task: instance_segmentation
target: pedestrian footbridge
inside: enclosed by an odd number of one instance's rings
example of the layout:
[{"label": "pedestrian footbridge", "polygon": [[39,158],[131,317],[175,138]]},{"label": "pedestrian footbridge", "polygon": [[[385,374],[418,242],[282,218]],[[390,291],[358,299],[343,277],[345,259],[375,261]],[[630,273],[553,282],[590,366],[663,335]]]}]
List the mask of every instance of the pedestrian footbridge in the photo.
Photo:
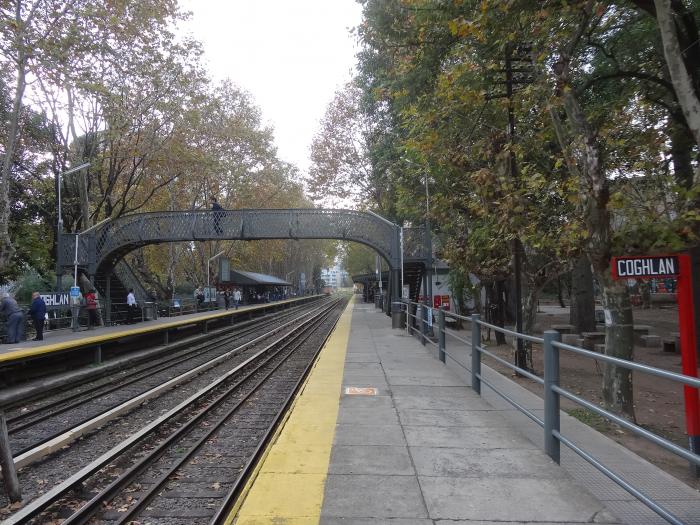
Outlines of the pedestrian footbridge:
[{"label": "pedestrian footbridge", "polygon": [[132,214],[106,221],[77,234],[62,234],[59,244],[59,266],[65,269],[78,265],[98,287],[103,296],[109,299],[112,291],[112,281],[114,277],[127,288],[135,286],[133,274],[123,265],[119,264],[127,253],[142,246],[172,242],[220,240],[307,239],[332,239],[358,242],[373,248],[387,263],[390,269],[389,289],[393,302],[399,299],[401,264],[426,266],[427,252],[423,228],[402,228],[377,214],[352,210],[311,208],[313,209],[247,209],[212,211],[173,211]]}]

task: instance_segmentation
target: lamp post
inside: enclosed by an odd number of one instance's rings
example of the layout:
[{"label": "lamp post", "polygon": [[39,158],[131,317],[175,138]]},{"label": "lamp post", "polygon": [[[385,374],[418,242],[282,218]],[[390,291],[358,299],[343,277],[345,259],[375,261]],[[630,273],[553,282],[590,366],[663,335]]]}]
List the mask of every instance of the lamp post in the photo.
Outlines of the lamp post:
[{"label": "lamp post", "polygon": [[[432,256],[432,241],[430,217],[430,206],[429,201],[430,197],[429,190],[429,183],[428,172],[426,169],[424,179],[426,199],[425,232],[424,247],[426,251],[426,265],[425,288],[424,292],[427,296],[427,304],[432,306],[433,302],[432,295],[432,267],[433,263]],[[412,165],[420,169],[424,168],[408,158],[404,158],[403,160]]]},{"label": "lamp post", "polygon": [[[290,275],[296,272],[296,270],[292,270],[292,271],[286,273],[284,281],[289,282],[288,279]],[[290,296],[292,292],[293,282],[292,284],[291,282],[292,286],[289,287],[289,294]]]},{"label": "lamp post", "polygon": [[[215,259],[224,254],[225,252],[226,251],[221,251],[207,260],[207,293],[210,294],[209,287],[210,289],[210,262]],[[210,302],[211,300],[211,295],[210,297]]]},{"label": "lamp post", "polygon": [[[56,291],[61,293],[62,287],[62,270],[60,264],[60,259],[62,252],[62,242],[63,224],[62,213],[61,190],[61,177],[78,171],[91,165],[88,161],[78,166],[57,174],[56,179],[57,205],[57,219],[56,240],[57,246],[56,269]],[[76,235],[76,252],[78,240]],[[73,281],[77,281],[77,274]],[[77,262],[77,252],[75,259]]]},{"label": "lamp post", "polygon": [[403,293],[404,287],[404,230],[402,226],[400,229],[400,256],[401,278],[401,289],[400,296],[402,299],[405,298]]},{"label": "lamp post", "polygon": [[430,217],[429,194],[429,186],[428,173],[426,169],[425,176],[426,208],[426,217],[425,221],[426,235],[425,241],[426,251],[426,284],[427,282],[426,291],[428,297],[427,302],[428,306],[432,307],[433,303],[432,284],[432,266],[433,262],[432,257],[432,241]]}]

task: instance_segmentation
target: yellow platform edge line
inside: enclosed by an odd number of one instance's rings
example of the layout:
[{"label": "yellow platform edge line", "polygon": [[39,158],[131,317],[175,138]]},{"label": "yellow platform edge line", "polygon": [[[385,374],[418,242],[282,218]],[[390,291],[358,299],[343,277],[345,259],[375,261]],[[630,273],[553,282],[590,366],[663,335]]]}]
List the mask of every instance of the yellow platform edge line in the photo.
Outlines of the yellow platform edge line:
[{"label": "yellow platform edge line", "polygon": [[164,323],[153,326],[147,326],[120,331],[107,334],[98,335],[45,345],[35,348],[9,351],[0,355],[0,363],[32,357],[37,357],[45,354],[84,347],[97,343],[108,342],[120,338],[160,331],[189,325],[206,320],[221,318],[237,312],[250,312],[268,307],[272,304],[279,305],[299,301],[300,297],[274,303],[244,307],[237,310],[232,309],[198,317]]},{"label": "yellow platform edge line", "polygon": [[[345,359],[349,338],[352,313],[355,296],[349,303],[319,355],[310,373],[295,398],[282,423],[271,440],[233,508],[227,517],[225,524],[250,525],[289,523],[318,523],[323,501],[323,496],[339,407]],[[328,402],[324,416],[310,430],[308,422],[309,409],[320,416],[314,406],[319,397]]]}]

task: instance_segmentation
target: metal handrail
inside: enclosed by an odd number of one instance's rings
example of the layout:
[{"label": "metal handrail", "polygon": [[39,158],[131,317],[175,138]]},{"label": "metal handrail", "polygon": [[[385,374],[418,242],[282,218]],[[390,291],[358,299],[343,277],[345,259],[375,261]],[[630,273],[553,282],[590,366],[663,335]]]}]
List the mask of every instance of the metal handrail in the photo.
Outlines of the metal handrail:
[{"label": "metal handrail", "polygon": [[683,383],[694,388],[700,388],[700,379],[689,376],[626,360],[605,355],[557,341],[551,343],[557,348],[566,350],[600,361],[612,364],[631,370],[639,371],[674,381]]},{"label": "metal handrail", "polygon": [[544,385],[544,380],[538,376],[513,364],[508,362],[502,358],[496,355],[482,347],[478,345],[477,349],[480,353],[486,355],[490,357],[501,364],[511,369],[516,372],[525,376],[541,385]]},{"label": "metal handrail", "polygon": [[[547,330],[541,338],[503,328],[481,320],[478,314],[467,317],[404,299],[400,302],[407,316],[418,320],[419,316],[410,313],[410,306],[414,305],[423,309],[437,312],[438,354],[441,361],[446,362],[446,355],[465,369],[468,369],[446,352],[446,336],[450,336],[472,347],[472,365],[471,369],[472,389],[480,395],[482,383],[544,429],[544,450],[555,462],[560,463],[560,447],[562,443],[667,521],[675,525],[684,525],[683,521],[606,466],[561,433],[560,428],[560,396],[565,398],[619,425],[637,435],[688,461],[693,465],[700,465],[700,455],[678,445],[582,398],[561,387],[559,383],[559,351],[563,350],[627,369],[652,375],[680,383],[692,388],[700,388],[700,379],[650,366],[605,355],[560,342],[561,334],[553,330]],[[483,355],[532,380],[544,387],[544,420],[500,390],[492,383],[484,378],[481,372],[481,360]],[[486,349],[481,344],[481,327],[497,330],[512,337],[544,345],[544,378],[510,363]],[[472,344],[447,330],[445,324],[445,316],[471,322]],[[407,325],[409,333],[418,331],[424,345],[427,338],[424,332],[426,321],[421,315],[422,331]]]}]

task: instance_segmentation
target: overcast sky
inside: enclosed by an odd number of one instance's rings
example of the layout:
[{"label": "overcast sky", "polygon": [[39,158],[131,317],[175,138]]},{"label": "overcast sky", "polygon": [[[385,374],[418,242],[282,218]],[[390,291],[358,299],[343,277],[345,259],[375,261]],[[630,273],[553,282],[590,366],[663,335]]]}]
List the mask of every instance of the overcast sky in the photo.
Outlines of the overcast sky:
[{"label": "overcast sky", "polygon": [[214,80],[229,78],[238,85],[251,93],[262,112],[265,123],[273,126],[280,157],[305,171],[309,164],[309,147],[320,120],[335,91],[350,79],[355,62],[356,42],[349,30],[359,24],[361,17],[361,7],[353,0],[180,0],[182,7],[192,12],[192,19],[185,28],[203,43],[208,67]]}]

